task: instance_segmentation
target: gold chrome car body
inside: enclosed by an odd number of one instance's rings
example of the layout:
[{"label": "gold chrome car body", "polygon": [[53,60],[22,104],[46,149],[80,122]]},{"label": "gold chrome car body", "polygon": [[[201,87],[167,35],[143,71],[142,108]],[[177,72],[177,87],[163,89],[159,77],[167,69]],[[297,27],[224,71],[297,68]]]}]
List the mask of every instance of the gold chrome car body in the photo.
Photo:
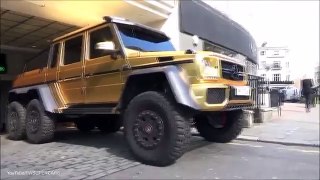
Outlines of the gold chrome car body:
[{"label": "gold chrome car body", "polygon": [[[225,61],[240,65],[244,70],[244,65],[239,64],[235,59],[219,54],[208,52],[187,53],[183,51],[142,52],[135,50],[125,48],[119,38],[119,34],[117,27],[104,23],[93,27],[85,28],[56,39],[53,44],[59,44],[58,57],[58,65],[54,67],[50,67],[50,59],[47,67],[42,68],[20,74],[13,83],[13,89],[17,89],[44,84],[48,85],[53,96],[57,107],[54,111],[59,113],[63,110],[76,105],[107,104],[118,104],[120,100],[129,76],[133,72],[137,70],[158,67],[164,67],[168,65],[176,66],[180,69],[179,75],[190,90],[188,95],[195,101],[198,106],[200,111],[218,111],[225,110],[228,105],[251,105],[252,103],[249,97],[245,100],[230,100],[229,96],[232,86],[247,86],[247,80],[245,75],[242,81],[226,79],[222,77],[222,71],[221,62]],[[114,37],[115,46],[122,52],[115,57],[107,56],[91,59],[89,57],[89,52],[90,40],[88,34],[92,31],[106,26],[111,27]],[[82,36],[82,41],[84,45],[81,50],[82,54],[79,62],[63,66],[63,62],[65,41],[75,36]],[[199,66],[199,62],[197,62],[197,58],[205,60],[210,66],[218,71],[218,77],[206,79],[202,77],[203,71]],[[213,89],[217,88],[224,89],[224,101],[212,104],[207,102],[208,89]]]},{"label": "gold chrome car body", "polygon": [[[220,111],[225,109],[227,105],[244,105],[246,104],[250,106],[254,102],[249,98],[246,100],[229,100],[230,88],[232,86],[247,86],[247,77],[246,75],[243,81],[235,81],[222,78],[222,74],[221,67],[217,68],[219,69],[220,77],[213,79],[202,79],[200,74],[202,74],[195,64],[184,64],[180,66],[185,70],[186,73],[182,75],[187,77],[193,97],[200,106],[202,111]],[[224,89],[225,93],[225,97],[223,102],[219,103],[211,104],[207,102],[207,92],[209,88],[213,89],[218,88]],[[217,56],[209,56],[209,51],[204,58],[209,60],[213,62],[214,66],[220,66],[221,59]]]}]

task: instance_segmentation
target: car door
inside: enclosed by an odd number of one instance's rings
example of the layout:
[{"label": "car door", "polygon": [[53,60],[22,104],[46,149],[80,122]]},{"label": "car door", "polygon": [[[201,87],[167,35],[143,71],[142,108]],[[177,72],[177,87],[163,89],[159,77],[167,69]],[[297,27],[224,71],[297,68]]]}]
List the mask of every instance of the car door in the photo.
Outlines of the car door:
[{"label": "car door", "polygon": [[84,103],[84,90],[83,67],[83,62],[84,42],[84,34],[80,34],[67,39],[62,43],[62,56],[59,67],[58,76],[58,85],[60,88],[63,99],[65,105],[75,105]]},{"label": "car door", "polygon": [[61,93],[61,89],[58,82],[60,82],[58,80],[59,64],[61,60],[61,51],[62,43],[60,42],[58,42],[51,45],[51,48],[48,60],[48,64],[46,70],[45,69],[46,75],[45,73],[46,84],[50,87],[51,91],[55,97],[57,102],[61,108],[62,107],[65,105],[64,99],[64,97]]},{"label": "car door", "polygon": [[60,61],[60,55],[61,43],[56,43],[52,45],[51,48],[48,64],[48,67],[46,71],[46,82],[48,83],[56,81],[58,76],[58,65]]},{"label": "car door", "polygon": [[114,104],[119,100],[123,86],[123,82],[121,78],[121,70],[126,64],[125,58],[119,54],[120,51],[108,51],[100,49],[98,46],[110,43],[114,45],[115,49],[120,49],[120,45],[115,37],[111,26],[107,25],[104,25],[88,31],[87,35],[88,39],[87,50],[87,56],[85,62],[85,82],[86,88],[85,103],[90,104]]}]

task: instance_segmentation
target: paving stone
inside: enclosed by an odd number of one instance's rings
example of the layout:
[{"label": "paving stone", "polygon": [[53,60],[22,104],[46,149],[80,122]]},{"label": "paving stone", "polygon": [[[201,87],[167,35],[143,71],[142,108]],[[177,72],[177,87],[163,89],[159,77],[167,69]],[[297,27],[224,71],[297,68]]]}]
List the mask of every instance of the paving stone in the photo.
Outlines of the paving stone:
[{"label": "paving stone", "polygon": [[106,172],[107,174],[111,174],[122,170],[121,168],[114,168],[116,169],[111,169]]},{"label": "paving stone", "polygon": [[76,166],[75,165],[75,169],[79,169],[92,166],[92,164],[84,164]]},{"label": "paving stone", "polygon": [[131,167],[137,166],[139,164],[134,163],[130,163],[132,164],[128,164],[120,167],[120,169],[123,169],[121,170],[127,169]]},{"label": "paving stone", "polygon": [[[101,177],[108,175],[107,172],[118,171],[124,168],[128,168],[134,161],[126,159],[126,157],[132,158],[129,152],[126,148],[125,144],[121,145],[114,142],[119,142],[123,137],[119,135],[118,137],[113,135],[113,138],[119,138],[115,140],[110,139],[111,142],[106,142],[104,135],[99,137],[98,135],[90,137],[85,136],[78,134],[80,135],[74,135],[66,140],[61,140],[64,142],[55,142],[38,145],[29,144],[22,141],[14,141],[8,140],[1,136],[1,147],[6,147],[1,149],[1,179],[7,178],[12,179],[31,178],[28,176],[17,176],[13,177],[6,175],[5,170],[18,171],[37,170],[50,171],[54,170],[62,172],[58,175],[54,176],[39,176],[39,178],[50,179],[50,178],[57,179],[71,179],[69,178],[78,179],[85,178],[89,176],[94,177],[98,175]],[[59,136],[69,137],[69,133],[63,134],[63,133]],[[116,151],[116,154],[111,153]],[[31,179],[38,179],[33,177]],[[3,141],[7,141],[4,144]]]},{"label": "paving stone", "polygon": [[87,172],[92,169],[94,168],[91,167],[85,167],[78,169],[74,169],[75,172],[80,173],[82,172],[83,173]]},{"label": "paving stone", "polygon": [[96,174],[98,174],[102,172],[104,172],[104,170],[100,169],[96,170],[95,170],[87,173],[88,176],[92,176]]},{"label": "paving stone", "polygon": [[100,179],[108,174],[105,172],[101,172],[101,173],[93,175],[94,176],[88,176],[87,179],[99,179],[100,177]]},{"label": "paving stone", "polygon": [[79,175],[81,176],[76,176],[69,179],[79,180],[82,179],[87,179],[87,176],[85,175]]},{"label": "paving stone", "polygon": [[133,163],[130,161],[125,161],[119,164],[117,165],[119,166],[123,166]]}]

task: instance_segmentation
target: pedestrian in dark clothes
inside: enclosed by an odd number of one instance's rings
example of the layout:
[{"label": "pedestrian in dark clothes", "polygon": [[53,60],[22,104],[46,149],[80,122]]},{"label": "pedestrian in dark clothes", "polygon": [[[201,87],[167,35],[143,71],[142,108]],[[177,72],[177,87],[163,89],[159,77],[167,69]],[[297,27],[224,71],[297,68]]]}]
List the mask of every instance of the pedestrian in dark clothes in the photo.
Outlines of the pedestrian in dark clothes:
[{"label": "pedestrian in dark clothes", "polygon": [[306,112],[310,112],[310,105],[313,91],[312,86],[313,88],[313,84],[312,79],[303,79],[301,83],[302,87],[302,92],[305,98],[305,104]]},{"label": "pedestrian in dark clothes", "polygon": [[312,100],[311,101],[312,107],[316,107],[316,89],[314,88],[312,88],[312,95],[311,93]]}]

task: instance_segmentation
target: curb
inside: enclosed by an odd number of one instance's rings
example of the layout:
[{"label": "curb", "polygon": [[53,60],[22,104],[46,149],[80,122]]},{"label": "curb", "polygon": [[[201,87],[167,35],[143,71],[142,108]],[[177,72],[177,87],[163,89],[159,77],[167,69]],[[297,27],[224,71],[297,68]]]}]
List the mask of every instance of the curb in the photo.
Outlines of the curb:
[{"label": "curb", "polygon": [[277,141],[267,140],[259,139],[259,137],[249,136],[240,136],[236,139],[239,140],[245,141],[260,142],[267,143],[278,144],[290,146],[297,146],[314,147],[320,147],[320,144],[313,144],[292,142],[285,142]]}]

